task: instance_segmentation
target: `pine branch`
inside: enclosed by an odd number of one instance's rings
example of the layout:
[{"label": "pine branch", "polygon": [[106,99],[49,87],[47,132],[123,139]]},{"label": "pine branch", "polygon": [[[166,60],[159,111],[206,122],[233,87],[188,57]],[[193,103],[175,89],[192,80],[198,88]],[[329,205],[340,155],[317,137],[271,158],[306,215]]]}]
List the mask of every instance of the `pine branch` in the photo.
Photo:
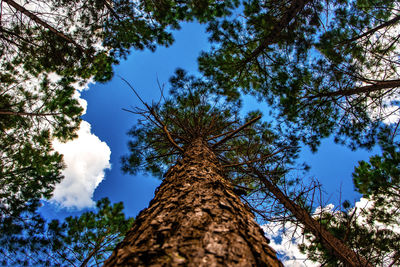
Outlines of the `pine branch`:
[{"label": "pine branch", "polygon": [[348,96],[365,93],[369,93],[382,90],[383,89],[387,89],[391,88],[400,87],[400,80],[389,80],[385,81],[381,81],[374,84],[359,87],[352,89],[347,89],[331,92],[320,93],[318,94],[307,97],[309,99],[313,99],[323,97],[329,97],[340,96],[340,97],[344,96]]},{"label": "pine branch", "polygon": [[400,259],[400,252],[399,252],[395,253],[395,254],[393,258],[393,260],[388,267],[391,267],[395,265],[393,264],[396,264]]},{"label": "pine branch", "polygon": [[263,157],[252,160],[246,161],[247,162],[234,163],[221,166],[225,168],[231,167],[235,167],[249,164],[261,161],[276,155],[277,154],[287,149],[287,147],[284,147],[275,152],[274,153],[263,156]]},{"label": "pine branch", "polygon": [[109,0],[104,0],[103,2],[106,7],[110,12],[113,16],[115,18],[119,21],[117,22],[121,22],[120,17],[115,11],[111,5],[110,6]]},{"label": "pine branch", "polygon": [[40,25],[54,33],[56,35],[68,42],[74,44],[77,48],[83,52],[86,50],[72,39],[64,34],[53,27],[25,8],[14,1],[12,0],[2,0],[5,2],[16,9],[17,10],[31,19]]},{"label": "pine branch", "polygon": [[142,103],[147,109],[148,111],[152,116],[161,126],[160,128],[163,130],[168,140],[173,146],[179,150],[179,151],[184,152],[183,148],[178,145],[171,136],[171,135],[168,130],[166,125],[165,124],[157,115],[152,107],[151,107],[146,103],[143,100],[137,92],[133,87],[127,80],[120,76],[119,76],[132,90],[134,93]]},{"label": "pine branch", "polygon": [[227,133],[224,138],[223,138],[219,141],[215,143],[210,147],[213,148],[213,149],[229,140],[231,138],[236,134],[250,125],[254,123],[260,119],[261,117],[261,115],[260,115],[256,117],[247,122],[243,125],[235,130],[232,131]]},{"label": "pine branch", "polygon": [[340,45],[344,44],[345,43],[349,43],[357,40],[372,34],[384,28],[395,24],[400,21],[400,16],[397,16],[392,19],[386,22],[359,35],[353,38],[340,43]]},{"label": "pine branch", "polygon": [[25,116],[53,116],[60,115],[63,113],[36,113],[20,112],[8,111],[4,111],[0,110],[0,115],[8,115]]},{"label": "pine branch", "polygon": [[299,14],[309,2],[312,2],[312,0],[292,0],[291,6],[288,9],[279,21],[275,22],[273,28],[269,32],[269,34],[264,37],[261,41],[259,46],[254,50],[250,54],[244,61],[240,63],[243,67],[257,57],[270,45],[274,43],[278,40],[285,28],[287,28],[292,20],[296,18]]},{"label": "pine branch", "polygon": [[106,237],[106,236],[111,230],[109,227],[107,230],[97,243],[93,249],[84,260],[80,266],[81,267],[86,267],[90,260],[97,252],[101,247],[102,242],[103,242]]},{"label": "pine branch", "polygon": [[346,242],[350,232],[351,225],[350,225],[352,220],[353,220],[354,215],[356,214],[357,208],[358,207],[355,207],[353,212],[348,220],[346,227],[347,227],[345,234],[343,238],[343,242]]}]

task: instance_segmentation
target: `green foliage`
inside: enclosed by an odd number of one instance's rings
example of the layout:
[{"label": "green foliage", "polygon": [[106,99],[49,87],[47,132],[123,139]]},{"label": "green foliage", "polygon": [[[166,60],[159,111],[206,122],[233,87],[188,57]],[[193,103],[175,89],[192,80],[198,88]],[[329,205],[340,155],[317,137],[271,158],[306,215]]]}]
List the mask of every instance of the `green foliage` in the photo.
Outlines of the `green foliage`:
[{"label": "green foliage", "polygon": [[[224,167],[225,177],[235,185],[248,188],[249,192],[263,188],[263,184],[250,174],[249,166],[257,167],[265,173],[276,183],[285,183],[282,179],[289,165],[293,163],[298,151],[296,139],[289,134],[272,127],[270,123],[257,121],[249,125],[230,138],[219,144],[227,135],[261,114],[257,110],[240,119],[239,111],[240,103],[227,101],[227,97],[218,96],[216,93],[219,89],[215,84],[206,80],[187,75],[183,70],[178,69],[175,74],[170,80],[170,97],[164,98],[162,102],[148,106],[144,109],[138,109],[131,111],[143,116],[137,125],[128,133],[132,139],[129,143],[130,154],[122,158],[123,171],[133,173],[140,171],[147,171],[160,177],[174,164],[180,159],[185,149],[193,140],[200,138],[208,143]],[[164,125],[175,144],[175,146],[168,138]]]},{"label": "green foliage", "polygon": [[75,90],[68,79],[62,79],[57,82],[51,82],[45,74],[36,78],[30,77],[34,82],[27,91],[26,84],[18,84],[13,78],[0,84],[5,91],[0,97],[0,144],[1,157],[0,164],[0,202],[2,215],[14,217],[24,208],[26,202],[34,201],[43,198],[50,198],[55,184],[61,181],[62,160],[62,156],[53,151],[51,142],[55,136],[61,140],[68,140],[75,136],[75,131],[79,126],[82,109],[77,100],[72,97]]},{"label": "green foliage", "polygon": [[[303,142],[316,149],[320,139],[334,134],[338,142],[347,143],[353,148],[360,146],[371,147],[376,141],[376,134],[382,122],[390,113],[385,107],[390,104],[390,98],[396,96],[399,85],[381,85],[384,81],[397,80],[398,54],[397,48],[399,39],[393,29],[399,22],[391,20],[398,15],[396,9],[397,1],[382,1],[378,4],[374,1],[285,1],[243,1],[243,8],[234,11],[240,14],[209,23],[210,40],[216,44],[212,51],[202,54],[199,60],[200,68],[204,74],[219,85],[220,93],[237,100],[241,92],[253,94],[272,105],[278,119],[292,127],[300,128],[303,132],[300,136]],[[381,25],[381,30],[373,30]],[[364,85],[372,87],[361,89]]]},{"label": "green foliage", "polygon": [[155,50],[157,44],[167,46],[173,42],[173,38],[168,28],[179,28],[179,22],[197,19],[201,22],[206,22],[217,16],[228,14],[228,9],[236,5],[236,1],[186,1],[182,3],[178,1],[163,1],[156,4],[148,1],[139,1],[115,0],[111,1],[97,0],[82,1],[78,0],[70,1],[40,1],[30,5],[26,2],[19,3],[9,0],[4,3],[2,11],[1,48],[2,58],[16,66],[20,66],[32,73],[55,72],[61,76],[76,77],[87,79],[94,76],[96,81],[105,81],[110,79],[112,74],[112,64],[118,62],[119,58],[125,58],[129,53],[130,49],[146,49]]},{"label": "green foliage", "polygon": [[173,41],[171,29],[179,28],[179,22],[197,19],[201,22],[211,20],[216,16],[222,16],[229,13],[228,9],[236,5],[236,1],[164,1],[160,2],[117,0],[112,1],[98,0],[81,1],[76,0],[26,1],[7,0],[2,2],[0,21],[0,156],[0,208],[3,214],[15,219],[25,206],[25,203],[36,202],[41,198],[49,198],[55,184],[62,179],[60,172],[63,167],[61,156],[53,151],[51,143],[55,137],[64,142],[75,137],[83,110],[75,96],[77,85],[85,85],[90,78],[101,83],[110,80],[113,74],[112,66],[128,55],[131,49],[141,50],[146,49],[154,51],[157,45],[169,46]]},{"label": "green foliage", "polygon": [[212,93],[216,90],[213,84],[201,80],[192,76],[188,76],[185,71],[178,69],[175,74],[170,80],[171,86],[170,93],[170,97],[164,100],[163,104],[157,103],[149,107],[151,111],[138,109],[134,111],[140,114],[145,115],[152,112],[158,117],[158,121],[150,120],[141,120],[128,134],[134,139],[129,142],[130,155],[122,158],[123,166],[123,171],[133,173],[144,170],[149,171],[155,175],[161,176],[171,164],[175,163],[180,156],[180,152],[171,144],[163,130],[163,126],[160,121],[166,126],[172,137],[179,146],[184,147],[190,144],[191,141],[199,137],[206,139],[214,135],[220,134],[225,130],[231,130],[238,122],[238,106],[231,103],[225,103],[223,97],[219,97]]},{"label": "green foliage", "polygon": [[387,143],[382,145],[382,155],[378,155],[372,156],[368,162],[360,161],[353,174],[353,179],[356,189],[365,197],[370,197],[379,194],[391,195],[390,190],[398,191],[400,187],[400,157],[399,144]]},{"label": "green foliage", "polygon": [[369,162],[360,161],[353,174],[353,179],[356,189],[362,194],[364,198],[371,200],[375,204],[369,209],[374,216],[376,221],[386,224],[400,225],[400,218],[398,218],[397,214],[400,207],[400,180],[399,176],[400,168],[400,159],[399,144],[386,139],[381,139],[382,155],[371,156]]},{"label": "green foliage", "polygon": [[11,236],[10,234],[2,236],[1,241],[0,259],[3,265],[7,265],[76,266],[100,266],[103,262],[111,253],[116,244],[121,241],[127,231],[133,222],[133,218],[125,218],[123,211],[123,203],[118,203],[111,205],[109,199],[105,198],[97,202],[97,212],[91,211],[85,212],[78,217],[68,217],[62,222],[54,220],[47,224],[38,215],[31,217],[21,229],[24,229],[18,236],[16,230]]}]

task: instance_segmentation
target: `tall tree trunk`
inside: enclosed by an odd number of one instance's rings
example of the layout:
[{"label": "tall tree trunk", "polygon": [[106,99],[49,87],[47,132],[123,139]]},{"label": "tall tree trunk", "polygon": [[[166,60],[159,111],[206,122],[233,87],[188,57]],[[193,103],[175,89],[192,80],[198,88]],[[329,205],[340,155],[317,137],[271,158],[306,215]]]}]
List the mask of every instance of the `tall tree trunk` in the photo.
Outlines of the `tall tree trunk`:
[{"label": "tall tree trunk", "polygon": [[276,252],[270,248],[261,228],[256,223],[250,209],[241,202],[239,197],[233,193],[231,184],[222,177],[220,164],[211,149],[200,139],[196,139],[190,146],[186,148],[182,159],[168,171],[164,180],[158,189],[148,208],[140,212],[132,228],[127,234],[124,240],[118,244],[110,258],[106,261],[105,266],[249,266],[283,266],[276,256]]}]

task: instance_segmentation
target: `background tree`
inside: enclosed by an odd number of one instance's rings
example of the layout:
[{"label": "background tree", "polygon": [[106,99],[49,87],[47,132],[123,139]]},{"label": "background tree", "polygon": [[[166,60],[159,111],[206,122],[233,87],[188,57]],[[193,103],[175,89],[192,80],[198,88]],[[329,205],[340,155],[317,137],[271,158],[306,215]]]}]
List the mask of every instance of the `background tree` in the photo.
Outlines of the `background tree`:
[{"label": "background tree", "polygon": [[[343,204],[344,209],[339,211],[327,210],[323,210],[321,216],[321,222],[336,236],[343,240],[350,246],[355,248],[359,254],[365,255],[366,259],[374,266],[395,266],[399,263],[400,257],[400,235],[397,229],[400,224],[400,219],[398,212],[400,207],[399,180],[400,155],[398,149],[400,145],[392,140],[392,134],[385,133],[381,133],[379,138],[383,154],[379,155],[371,156],[369,162],[364,161],[360,161],[353,174],[353,180],[356,188],[363,196],[362,201],[355,207],[350,207],[350,203],[346,200]],[[301,245],[302,250],[307,253],[312,260],[333,265],[340,265],[336,258],[330,257],[317,241],[308,233],[306,233],[306,239],[312,242]]]},{"label": "background tree", "polygon": [[1,250],[0,257],[3,265],[20,265],[75,266],[101,266],[104,260],[108,257],[115,246],[123,237],[133,222],[133,218],[125,218],[122,202],[111,205],[109,199],[105,198],[100,200],[96,204],[97,208],[96,212],[91,211],[85,212],[78,217],[68,217],[62,222],[54,220],[46,225],[42,220],[42,224],[37,224],[38,228],[34,229],[34,233],[25,233],[18,238],[18,243],[14,241],[10,242],[6,239],[1,239]]},{"label": "background tree", "polygon": [[202,72],[220,84],[222,93],[236,99],[239,92],[250,93],[278,108],[277,116],[279,123],[294,124],[305,130],[298,137],[315,149],[320,139],[335,133],[336,141],[349,143],[353,149],[360,145],[371,147],[376,141],[377,130],[382,126],[381,122],[397,111],[395,99],[398,93],[398,34],[396,29],[398,22],[397,1],[382,1],[378,4],[373,1],[294,1],[285,2],[273,1],[243,1],[243,12],[237,11],[240,15],[209,24],[210,40],[217,44],[212,51],[203,54],[199,60]]},{"label": "background tree", "polygon": [[24,208],[26,203],[37,203],[40,198],[50,198],[55,185],[62,180],[61,171],[63,169],[62,156],[52,150],[51,139],[56,138],[63,140],[67,140],[75,136],[75,131],[79,126],[80,120],[79,116],[83,110],[76,99],[72,97],[75,90],[69,83],[68,79],[63,79],[56,83],[50,81],[44,76],[40,83],[31,87],[28,93],[24,85],[16,84],[11,81],[2,84],[6,90],[0,97],[2,107],[5,108],[0,116],[0,149],[1,153],[0,176],[0,209],[2,214],[1,221],[7,216],[17,217]]},{"label": "background tree", "polygon": [[[399,259],[400,237],[399,232],[395,230],[398,226],[398,215],[394,212],[389,212],[385,215],[392,215],[392,220],[397,220],[397,223],[382,223],[383,219],[374,211],[374,202],[368,202],[368,204],[362,207],[348,208],[341,211],[325,210],[320,214],[317,215],[320,219],[323,225],[334,235],[342,240],[349,246],[353,248],[360,255],[364,255],[365,259],[373,266],[397,266]],[[321,245],[317,239],[306,230],[304,234],[306,242],[300,244],[299,246],[303,253],[306,253],[309,259],[330,266],[345,266],[336,257],[332,257]]]},{"label": "background tree", "polygon": [[190,21],[196,19],[203,22],[228,13],[228,8],[234,6],[237,1],[187,1],[183,4],[172,1],[164,1],[156,5],[147,1],[132,2],[123,0],[108,1],[102,0],[78,1],[37,1],[33,3],[28,1],[16,2],[12,0],[6,0],[1,3],[1,21],[2,59],[13,64],[22,64],[25,69],[37,73],[44,71],[49,72],[55,72],[60,75],[78,77],[87,79],[93,77],[98,81],[105,81],[111,79],[112,65],[118,61],[120,57],[126,57],[131,48],[138,49],[148,48],[154,50],[157,45],[169,45],[173,42],[173,38],[167,27],[178,28],[181,21]]}]

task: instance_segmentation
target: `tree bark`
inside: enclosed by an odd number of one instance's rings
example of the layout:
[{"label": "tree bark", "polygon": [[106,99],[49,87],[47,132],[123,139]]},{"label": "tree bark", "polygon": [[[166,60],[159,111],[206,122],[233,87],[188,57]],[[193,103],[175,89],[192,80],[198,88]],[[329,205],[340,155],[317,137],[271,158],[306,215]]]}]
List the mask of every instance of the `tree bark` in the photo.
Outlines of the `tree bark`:
[{"label": "tree bark", "polygon": [[365,93],[370,93],[378,91],[385,89],[390,89],[398,87],[400,87],[400,80],[386,80],[388,81],[383,81],[377,82],[374,84],[363,86],[357,87],[353,89],[347,89],[329,92],[320,93],[318,94],[307,97],[308,99],[312,99],[326,97],[332,97],[339,96],[341,97],[346,96],[357,95]]},{"label": "tree bark", "polygon": [[154,198],[147,209],[140,212],[133,226],[122,242],[118,244],[110,258],[106,261],[105,266],[258,266],[282,266],[273,249],[269,247],[267,239],[264,235],[262,230],[254,220],[254,216],[248,207],[244,205],[233,191],[230,183],[222,177],[221,167],[215,155],[202,139],[196,139],[191,145],[187,147],[181,160],[167,172],[165,179],[157,190]]},{"label": "tree bark", "polygon": [[284,207],[290,211],[297,220],[299,222],[304,225],[305,229],[309,230],[322,244],[330,253],[339,259],[348,266],[367,266],[372,267],[369,263],[363,256],[356,253],[345,244],[339,239],[334,236],[328,231],[304,209],[298,205],[290,199],[274,184],[260,173],[256,171],[257,175],[266,187],[279,201]]}]

